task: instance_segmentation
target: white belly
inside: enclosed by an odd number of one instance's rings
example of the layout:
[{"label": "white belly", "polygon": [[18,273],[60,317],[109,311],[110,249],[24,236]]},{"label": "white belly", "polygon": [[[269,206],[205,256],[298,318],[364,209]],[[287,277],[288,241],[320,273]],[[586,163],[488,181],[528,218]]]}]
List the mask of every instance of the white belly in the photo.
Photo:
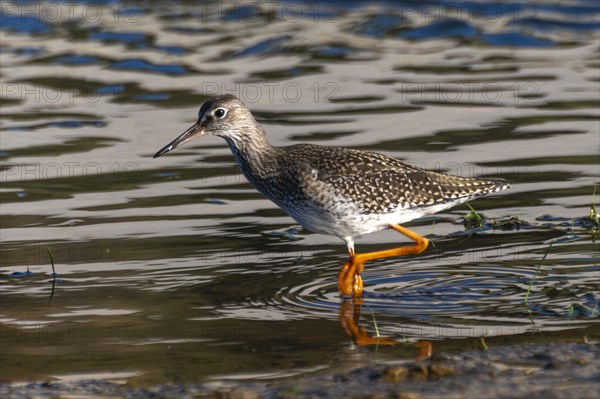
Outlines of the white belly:
[{"label": "white belly", "polygon": [[345,240],[349,237],[356,237],[386,229],[391,224],[402,224],[412,220],[417,219],[426,215],[433,214],[458,204],[466,200],[461,199],[452,202],[425,207],[413,208],[402,208],[400,205],[395,211],[383,214],[365,214],[358,212],[355,207],[349,206],[341,206],[327,212],[312,206],[306,206],[302,207],[302,211],[294,209],[288,209],[289,215],[305,228],[312,232],[337,236]]}]

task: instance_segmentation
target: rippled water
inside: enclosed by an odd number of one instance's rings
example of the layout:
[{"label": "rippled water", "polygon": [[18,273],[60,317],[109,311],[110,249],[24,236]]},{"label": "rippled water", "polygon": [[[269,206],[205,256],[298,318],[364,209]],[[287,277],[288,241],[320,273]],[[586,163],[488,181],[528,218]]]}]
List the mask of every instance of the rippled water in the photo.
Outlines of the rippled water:
[{"label": "rippled water", "polygon": [[[412,357],[418,352],[410,345],[367,349],[353,346],[338,320],[353,319],[373,337],[378,333],[402,342],[432,341],[435,350],[476,346],[483,335],[489,344],[544,340],[598,340],[599,257],[589,213],[594,187],[599,181],[599,9],[596,1],[479,3],[468,2],[338,3],[181,3],[1,3],[1,182],[1,381],[97,378],[155,383],[284,377],[343,365]],[[408,225],[434,242],[421,256],[376,261],[366,265],[364,304],[342,306],[336,287],[336,273],[345,260],[345,248],[338,239],[309,233],[254,190],[240,174],[224,142],[209,137],[156,160],[151,156],[195,120],[198,106],[211,95],[234,93],[247,103],[275,145],[305,142],[375,150],[421,166],[467,176],[499,176],[512,182],[512,190],[470,204],[488,219],[488,228],[467,230],[462,221],[469,210],[465,205]],[[358,239],[357,250],[364,252],[390,247],[405,239],[389,230]],[[57,276],[53,276],[47,249],[51,248]]]}]

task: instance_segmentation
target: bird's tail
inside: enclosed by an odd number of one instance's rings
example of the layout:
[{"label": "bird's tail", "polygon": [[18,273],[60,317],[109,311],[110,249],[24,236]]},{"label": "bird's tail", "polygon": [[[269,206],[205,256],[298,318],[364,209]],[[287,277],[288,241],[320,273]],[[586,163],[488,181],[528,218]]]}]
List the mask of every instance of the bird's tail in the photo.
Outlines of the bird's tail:
[{"label": "bird's tail", "polygon": [[504,190],[511,187],[509,183],[503,179],[495,178],[480,179],[468,178],[446,175],[442,175],[438,181],[447,198],[472,198]]}]

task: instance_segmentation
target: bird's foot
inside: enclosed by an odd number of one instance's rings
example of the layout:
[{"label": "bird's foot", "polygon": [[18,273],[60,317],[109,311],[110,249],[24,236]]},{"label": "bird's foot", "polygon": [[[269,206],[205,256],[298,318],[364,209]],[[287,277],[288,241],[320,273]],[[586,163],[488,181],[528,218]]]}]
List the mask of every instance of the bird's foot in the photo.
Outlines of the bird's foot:
[{"label": "bird's foot", "polygon": [[363,292],[363,283],[360,274],[363,270],[364,266],[362,263],[358,264],[356,257],[351,257],[344,265],[340,271],[338,277],[338,289],[342,296],[347,297],[360,297]]},{"label": "bird's foot", "polygon": [[356,273],[353,277],[352,282],[352,288],[353,294],[355,298],[362,296],[363,290],[363,283],[360,274]]}]

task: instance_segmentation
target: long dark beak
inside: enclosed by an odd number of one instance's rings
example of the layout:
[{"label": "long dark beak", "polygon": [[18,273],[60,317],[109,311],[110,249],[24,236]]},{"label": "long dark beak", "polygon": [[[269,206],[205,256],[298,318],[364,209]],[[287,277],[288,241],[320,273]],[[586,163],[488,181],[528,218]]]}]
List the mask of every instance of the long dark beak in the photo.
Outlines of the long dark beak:
[{"label": "long dark beak", "polygon": [[189,128],[174,140],[156,153],[152,158],[156,158],[196,138],[204,135],[204,130],[200,124],[200,122],[197,122]]}]

